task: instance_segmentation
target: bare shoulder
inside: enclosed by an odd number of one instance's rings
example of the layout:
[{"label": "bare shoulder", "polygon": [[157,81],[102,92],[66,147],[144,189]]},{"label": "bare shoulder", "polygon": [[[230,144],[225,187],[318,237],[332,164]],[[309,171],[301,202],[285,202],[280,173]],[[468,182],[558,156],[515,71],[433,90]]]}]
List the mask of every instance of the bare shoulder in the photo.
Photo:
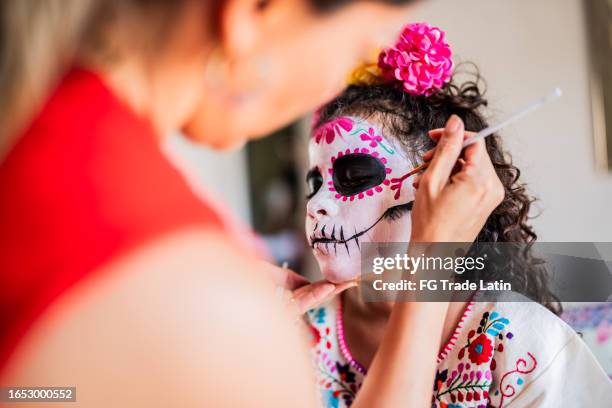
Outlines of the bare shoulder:
[{"label": "bare shoulder", "polygon": [[76,385],[78,400],[85,406],[213,406],[266,405],[303,399],[307,407],[313,395],[305,346],[301,335],[293,326],[288,315],[275,300],[273,284],[267,280],[263,264],[237,251],[221,234],[205,230],[191,229],[168,235],[113,261],[58,301],[37,323],[20,347],[2,382],[18,385]]}]

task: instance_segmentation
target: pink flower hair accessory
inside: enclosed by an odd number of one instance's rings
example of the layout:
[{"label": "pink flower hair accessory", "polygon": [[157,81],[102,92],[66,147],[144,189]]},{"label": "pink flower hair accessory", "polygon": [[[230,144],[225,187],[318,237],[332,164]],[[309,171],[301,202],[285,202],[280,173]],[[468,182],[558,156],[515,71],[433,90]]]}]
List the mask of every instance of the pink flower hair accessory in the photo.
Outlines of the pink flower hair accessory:
[{"label": "pink flower hair accessory", "polygon": [[405,26],[398,40],[394,46],[383,50],[379,55],[378,65],[385,80],[400,82],[406,92],[415,95],[422,95],[429,96],[441,88],[451,79],[453,66],[452,51],[449,45],[445,40],[445,33],[440,29],[425,23],[414,23]]}]

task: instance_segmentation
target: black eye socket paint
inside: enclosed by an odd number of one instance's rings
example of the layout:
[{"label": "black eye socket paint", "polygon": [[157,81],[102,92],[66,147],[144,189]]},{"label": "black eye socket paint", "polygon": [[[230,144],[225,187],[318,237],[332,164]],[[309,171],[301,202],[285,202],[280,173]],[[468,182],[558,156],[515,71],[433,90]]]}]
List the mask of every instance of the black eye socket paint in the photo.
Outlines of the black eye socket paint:
[{"label": "black eye socket paint", "polygon": [[382,183],[386,177],[386,169],[382,162],[377,158],[371,155],[362,153],[355,153],[342,156],[336,160],[333,165],[333,181],[335,190],[340,194],[344,196],[352,196],[368,190]]},{"label": "black eye socket paint", "polygon": [[313,197],[321,187],[323,183],[323,178],[319,170],[315,168],[311,170],[307,173],[306,180],[308,187],[308,191],[307,200]]}]

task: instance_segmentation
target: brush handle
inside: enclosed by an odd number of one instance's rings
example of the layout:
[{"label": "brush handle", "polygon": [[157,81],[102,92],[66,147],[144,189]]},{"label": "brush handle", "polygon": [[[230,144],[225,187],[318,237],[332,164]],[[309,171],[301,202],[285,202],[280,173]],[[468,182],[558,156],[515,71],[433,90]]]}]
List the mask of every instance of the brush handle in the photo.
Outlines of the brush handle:
[{"label": "brush handle", "polygon": [[527,106],[523,109],[515,113],[503,121],[495,125],[485,128],[472,137],[464,141],[462,148],[464,148],[491,135],[514,122],[538,109],[544,105],[562,96],[562,90],[559,88],[555,88],[551,93],[541,98]]},{"label": "brush handle", "polygon": [[[480,131],[475,135],[463,142],[462,149],[475,143],[480,140],[482,140],[514,122],[538,109],[544,105],[562,96],[562,90],[559,88],[555,88],[551,93],[541,98],[522,109],[496,125],[490,126]],[[404,176],[406,178],[428,168],[430,162],[426,162],[412,170]]]}]

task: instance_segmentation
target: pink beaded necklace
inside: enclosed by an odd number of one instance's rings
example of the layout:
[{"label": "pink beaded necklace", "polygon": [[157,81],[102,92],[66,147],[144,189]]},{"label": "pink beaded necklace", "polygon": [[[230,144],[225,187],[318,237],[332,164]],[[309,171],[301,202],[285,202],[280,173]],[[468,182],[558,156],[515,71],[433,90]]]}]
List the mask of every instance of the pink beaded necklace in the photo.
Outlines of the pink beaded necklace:
[{"label": "pink beaded necklace", "polygon": [[[343,314],[343,294],[340,294],[340,297],[337,310],[336,327],[340,351],[344,358],[348,361],[349,365],[363,375],[366,375],[367,369],[353,357],[347,345],[344,333]],[[455,329],[453,334],[445,346],[443,347],[438,356],[438,364],[445,359],[454,346],[461,330],[464,322],[473,308],[478,291],[473,296],[471,300],[467,305],[458,324]]]},{"label": "pink beaded necklace", "polygon": [[363,375],[366,375],[367,370],[364,366],[354,359],[346,343],[344,332],[343,315],[343,296],[344,295],[340,294],[339,305],[338,303],[336,322],[336,327],[339,345],[340,350],[343,356],[348,362],[350,366]]}]

